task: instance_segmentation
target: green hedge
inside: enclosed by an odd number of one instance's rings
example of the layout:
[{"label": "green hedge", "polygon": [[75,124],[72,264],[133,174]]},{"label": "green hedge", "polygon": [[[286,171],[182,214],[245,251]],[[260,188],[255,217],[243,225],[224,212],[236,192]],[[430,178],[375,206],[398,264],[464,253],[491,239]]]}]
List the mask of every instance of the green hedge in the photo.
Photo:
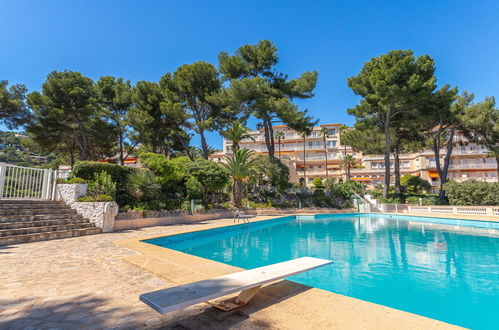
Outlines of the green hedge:
[{"label": "green hedge", "polygon": [[491,183],[472,180],[468,180],[460,183],[453,181],[447,182],[444,186],[448,200],[451,205],[476,206],[484,206],[486,205],[495,206],[499,205],[499,183]]},{"label": "green hedge", "polygon": [[91,161],[79,161],[74,164],[73,170],[74,176],[80,178],[90,181],[94,179],[94,175],[97,173],[98,174],[104,171],[110,175],[113,181],[119,185],[120,182],[126,182],[128,175],[135,171],[135,169],[129,167],[121,166],[120,165],[101,162]]},{"label": "green hedge", "polygon": [[78,198],[78,201],[81,202],[108,202],[113,201],[113,197],[110,196],[105,194],[99,194],[99,195],[95,197],[90,195],[83,196]]},{"label": "green hedge", "polygon": [[134,200],[127,192],[127,186],[128,176],[132,173],[136,171],[136,169],[115,164],[91,161],[79,161],[74,164],[73,171],[74,176],[90,181],[94,179],[94,174],[100,174],[103,170],[112,177],[112,181],[116,183],[116,192],[115,201],[120,205],[129,205],[133,204]]}]

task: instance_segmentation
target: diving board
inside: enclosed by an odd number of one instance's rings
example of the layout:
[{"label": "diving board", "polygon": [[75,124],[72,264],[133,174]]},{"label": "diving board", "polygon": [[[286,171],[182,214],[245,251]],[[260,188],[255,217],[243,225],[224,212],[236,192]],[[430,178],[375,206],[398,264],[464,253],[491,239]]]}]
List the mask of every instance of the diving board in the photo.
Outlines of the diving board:
[{"label": "diving board", "polygon": [[[301,258],[243,271],[210,279],[142,294],[139,299],[155,310],[162,314],[191,306],[203,302],[207,302],[218,308],[228,311],[245,305],[254,297],[262,285],[271,282],[314,269],[332,263],[332,261],[328,260],[310,257],[303,257]],[[208,301],[229,295],[241,291],[239,296],[222,302],[212,303]]]}]

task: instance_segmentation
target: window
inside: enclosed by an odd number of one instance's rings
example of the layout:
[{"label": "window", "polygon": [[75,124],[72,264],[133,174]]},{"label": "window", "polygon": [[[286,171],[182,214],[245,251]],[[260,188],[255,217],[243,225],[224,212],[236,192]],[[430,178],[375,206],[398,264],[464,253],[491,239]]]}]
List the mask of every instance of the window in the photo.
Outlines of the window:
[{"label": "window", "polygon": [[313,142],[308,142],[308,148],[312,148],[313,146]]},{"label": "window", "polygon": [[329,135],[335,135],[336,133],[336,129],[332,128],[334,129],[330,129],[329,131]]},{"label": "window", "polygon": [[407,169],[410,168],[410,162],[408,161],[403,161],[402,165],[402,169],[403,168]]},{"label": "window", "polygon": [[336,141],[327,141],[327,144],[329,148],[336,148]]},{"label": "window", "polygon": [[371,163],[371,169],[377,169],[378,168],[378,164],[376,163]]},{"label": "window", "polygon": [[317,147],[320,147],[321,145],[321,141],[317,141]]}]

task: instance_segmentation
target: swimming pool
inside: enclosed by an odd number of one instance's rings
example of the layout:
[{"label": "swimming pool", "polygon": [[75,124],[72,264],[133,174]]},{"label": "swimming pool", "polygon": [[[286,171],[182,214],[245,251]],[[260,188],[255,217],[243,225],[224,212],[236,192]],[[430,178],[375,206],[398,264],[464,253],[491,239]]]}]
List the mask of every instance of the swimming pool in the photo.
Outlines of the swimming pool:
[{"label": "swimming pool", "polygon": [[475,221],[372,214],[334,214],[336,215],[291,216],[251,223],[152,239],[145,242],[247,269],[258,267],[305,256],[333,259],[334,264],[291,277],[292,281],[425,316],[458,325],[475,329],[497,328],[499,321],[499,223]]}]

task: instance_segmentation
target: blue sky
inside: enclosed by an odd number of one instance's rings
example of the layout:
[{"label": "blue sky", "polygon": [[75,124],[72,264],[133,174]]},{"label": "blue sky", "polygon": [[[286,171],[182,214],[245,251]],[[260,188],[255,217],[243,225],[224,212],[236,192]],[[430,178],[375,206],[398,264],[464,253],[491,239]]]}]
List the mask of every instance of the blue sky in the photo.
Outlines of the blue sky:
[{"label": "blue sky", "polygon": [[[499,96],[499,1],[420,0],[390,1],[168,1],[110,1],[1,0],[0,8],[0,80],[26,84],[30,90],[38,90],[49,71],[66,69],[79,71],[95,80],[102,75],[122,76],[135,82],[141,80],[157,81],[164,73],[173,71],[180,65],[201,60],[215,63],[220,50],[232,52],[243,44],[265,39],[273,40],[279,49],[280,62],[279,69],[293,78],[307,70],[318,70],[319,79],[315,98],[299,103],[322,123],[333,122],[353,124],[353,118],[346,114],[346,109],[355,105],[358,99],[346,85],[347,78],[358,73],[364,63],[371,58],[395,49],[413,49],[417,55],[428,53],[435,58],[439,84],[447,83],[475,93],[479,101],[486,96]],[[210,146],[221,147],[221,139],[216,133],[209,136]]]}]

